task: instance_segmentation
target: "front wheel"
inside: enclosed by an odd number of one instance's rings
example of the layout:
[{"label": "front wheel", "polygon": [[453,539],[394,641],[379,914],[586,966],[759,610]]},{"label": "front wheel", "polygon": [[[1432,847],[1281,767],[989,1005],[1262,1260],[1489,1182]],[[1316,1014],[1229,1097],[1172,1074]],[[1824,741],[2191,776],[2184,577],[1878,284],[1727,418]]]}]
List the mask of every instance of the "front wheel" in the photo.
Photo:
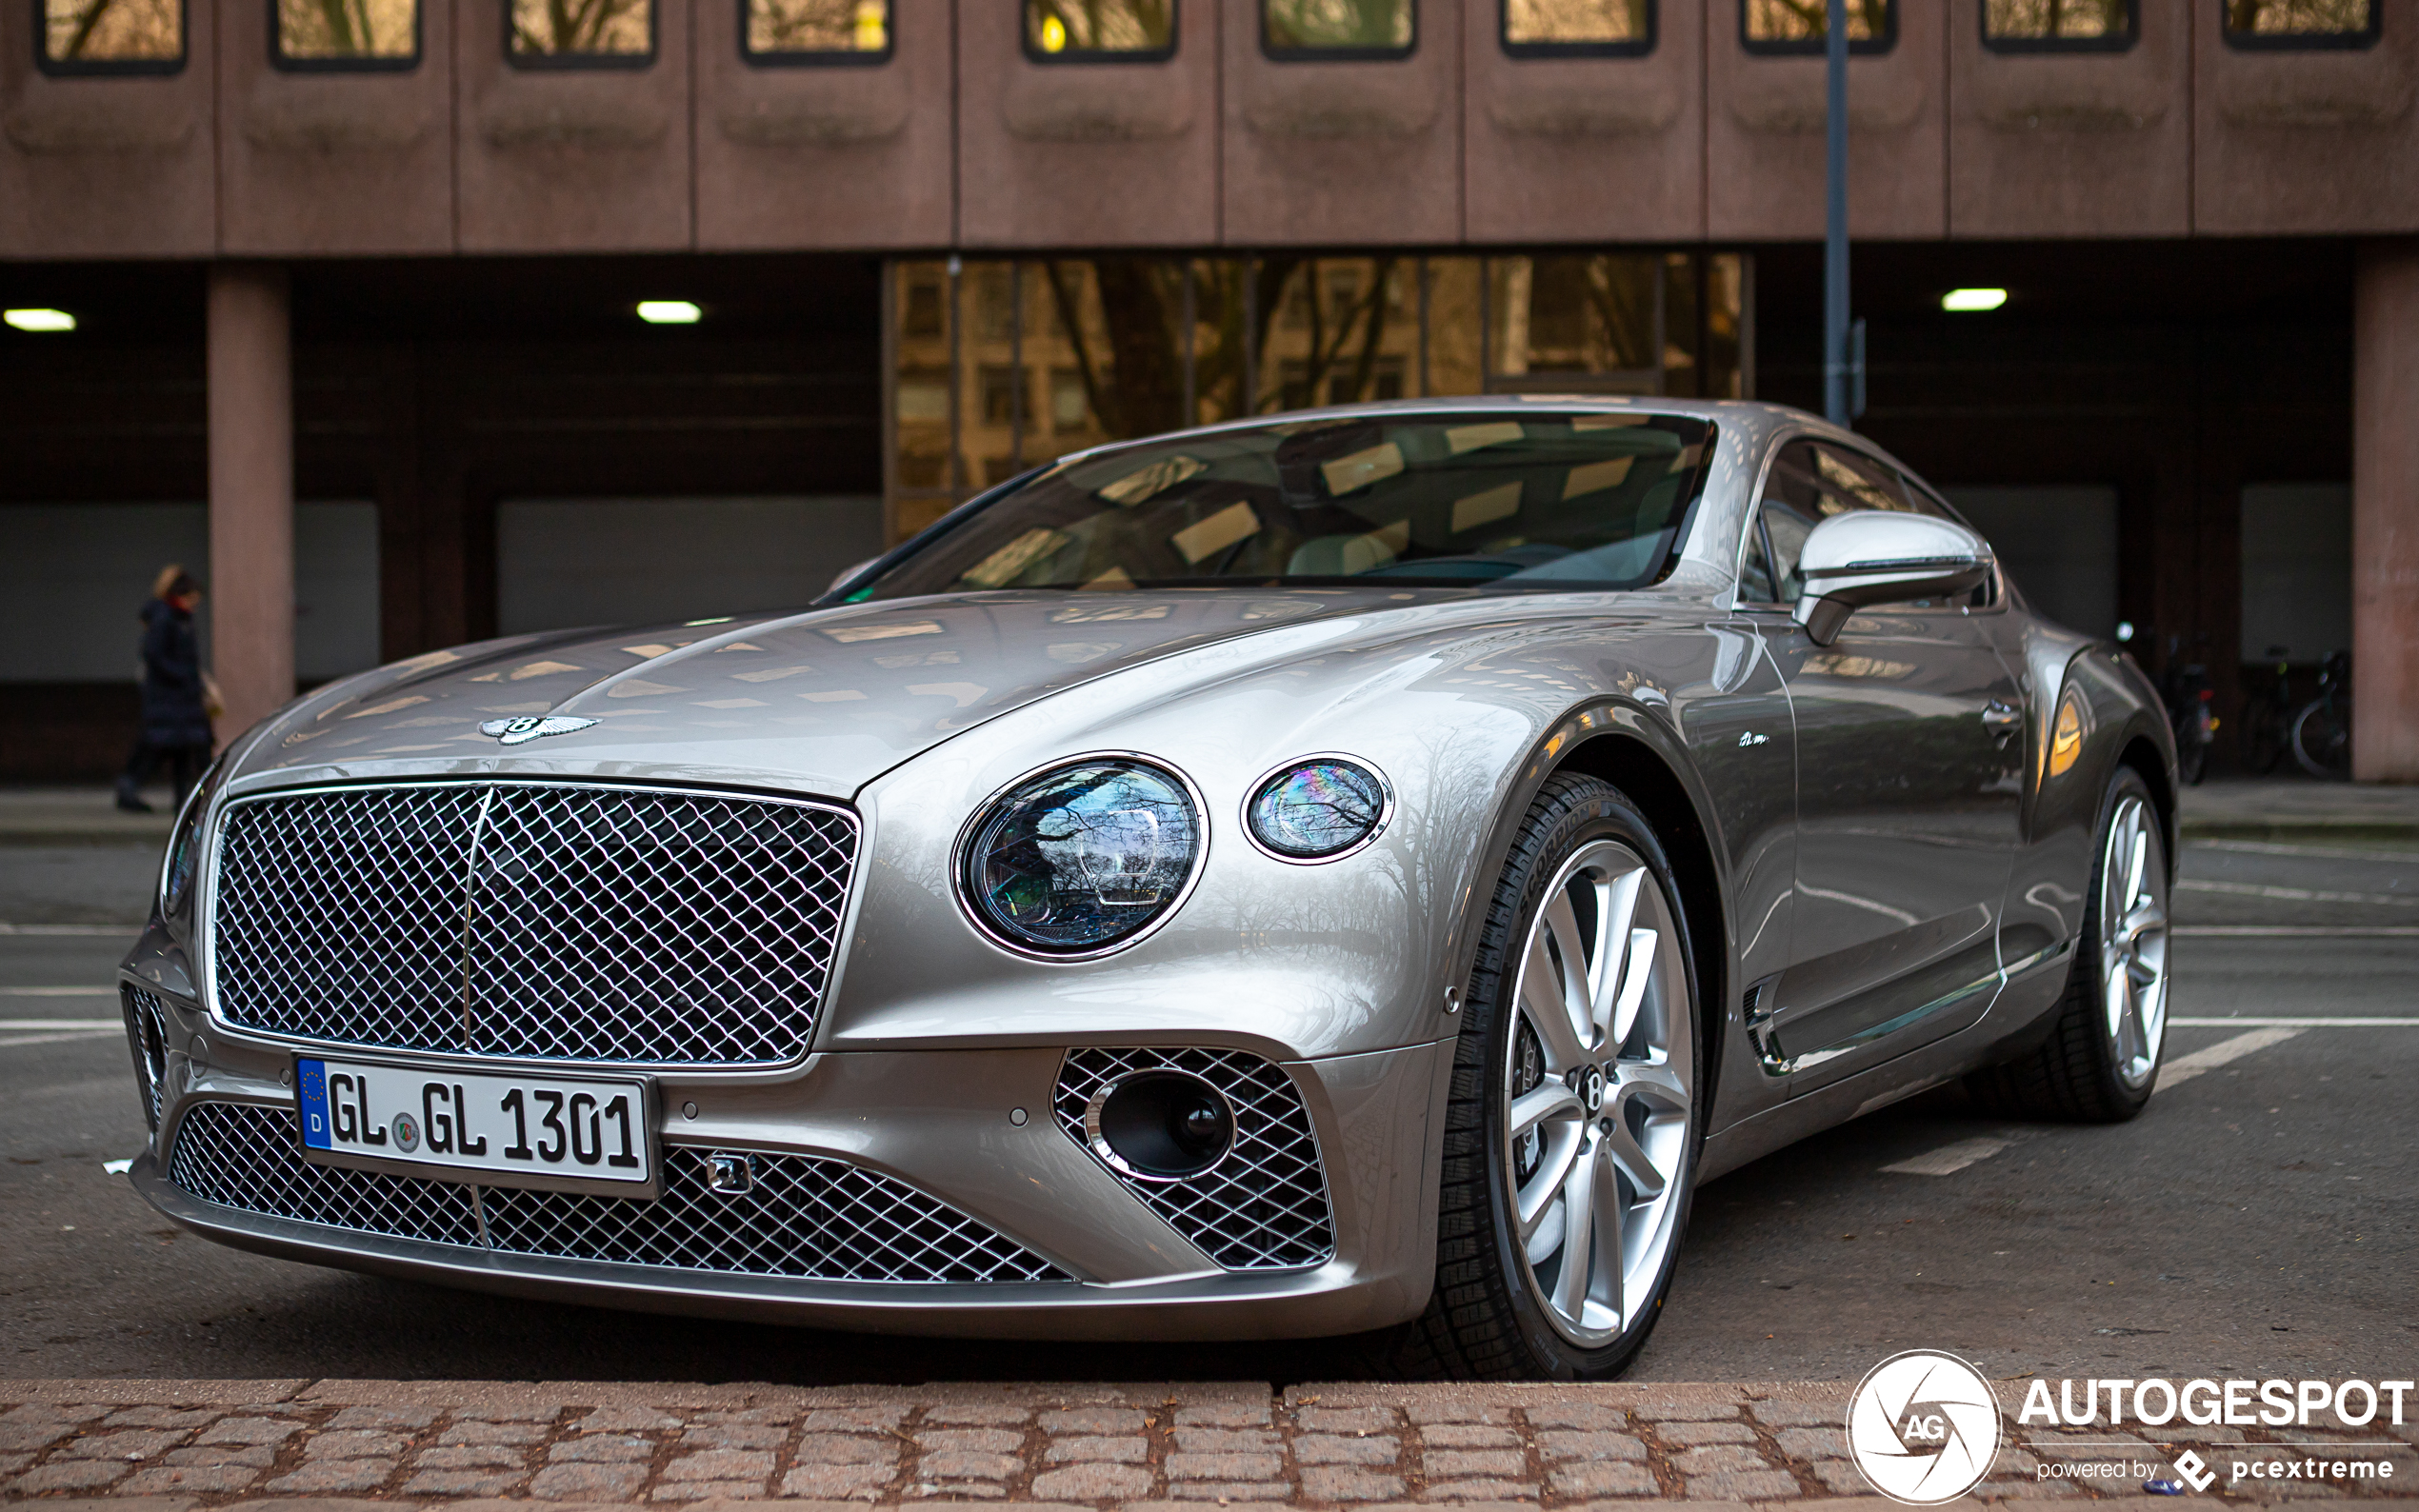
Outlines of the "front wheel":
[{"label": "front wheel", "polygon": [[1464,1379],[1599,1379],[1625,1367],[1652,1330],[1672,1279],[1703,1135],[1703,1052],[1692,957],[1669,863],[1648,822],[1621,792],[1595,779],[1561,776],[1547,783],[1525,819],[1487,913],[1458,1042],[1447,1124],[1436,1286],[1427,1311],[1394,1339],[1388,1363],[1395,1371]]}]

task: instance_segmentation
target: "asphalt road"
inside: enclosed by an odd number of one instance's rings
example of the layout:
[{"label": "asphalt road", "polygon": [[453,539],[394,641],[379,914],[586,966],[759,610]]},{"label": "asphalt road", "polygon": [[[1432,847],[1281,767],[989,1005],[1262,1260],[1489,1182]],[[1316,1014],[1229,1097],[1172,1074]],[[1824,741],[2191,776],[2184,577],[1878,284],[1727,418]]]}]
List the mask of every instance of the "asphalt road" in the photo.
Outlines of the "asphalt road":
[{"label": "asphalt road", "polygon": [[[2007,1124],[1980,1118],[1955,1090],[1937,1092],[1809,1140],[1704,1188],[1674,1296],[1632,1379],[1709,1381],[1856,1377],[1898,1348],[1951,1347],[1996,1375],[2413,1375],[2419,1355],[2409,1261],[2419,1250],[2419,1025],[2177,1026],[2169,1037],[2168,1080],[2142,1119],[2114,1128]],[[882,1339],[614,1313],[452,1292],[255,1258],[183,1237],[100,1165],[137,1149],[143,1128],[121,1035],[32,1027],[27,1021],[112,1018],[107,985],[123,939],[110,934],[0,934],[0,1376],[286,1376],[910,1382],[943,1379],[1317,1379],[1349,1371],[1352,1352],[1335,1343],[1110,1347]],[[2419,850],[2209,843],[2189,846],[2177,910],[2175,1014],[2195,1019],[2419,1018]],[[20,925],[129,918],[149,883],[153,853],[135,846],[0,846],[0,919]],[[2203,1050],[2222,1063],[2178,1075]]]}]

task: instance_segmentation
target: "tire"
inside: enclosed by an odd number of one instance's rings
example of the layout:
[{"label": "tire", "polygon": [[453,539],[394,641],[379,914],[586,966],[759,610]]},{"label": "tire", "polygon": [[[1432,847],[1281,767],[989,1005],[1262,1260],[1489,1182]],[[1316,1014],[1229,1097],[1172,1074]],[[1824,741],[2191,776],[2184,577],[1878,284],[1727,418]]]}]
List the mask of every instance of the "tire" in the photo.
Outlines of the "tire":
[{"label": "tire", "polygon": [[1972,1073],[1965,1081],[1972,1099],[1994,1117],[2109,1124],[2129,1120],[2142,1112],[2155,1087],[2163,1049],[2168,1007],[2167,914],[2169,881],[2163,838],[2149,787],[2134,769],[2121,766],[2109,781],[2102,801],[2083,926],[2072,966],[2049,1037],[2034,1050],[2012,1062]]},{"label": "tire", "polygon": [[2290,745],[2297,763],[2311,776],[2332,780],[2349,777],[2349,734],[2343,722],[2323,699],[2303,708],[2292,723]]},{"label": "tire", "polygon": [[[1707,1040],[1689,941],[1669,862],[1645,817],[1620,791],[1594,778],[1561,776],[1548,781],[1526,815],[1486,912],[1456,1048],[1446,1124],[1435,1287],[1425,1314],[1387,1338],[1378,1363],[1387,1373],[1431,1378],[1588,1381],[1615,1375],[1638,1353],[1660,1315],[1677,1261],[1704,1136]],[[1521,1241],[1524,1196],[1531,1212],[1529,1240]],[[1574,943],[1583,970],[1563,970]]]}]

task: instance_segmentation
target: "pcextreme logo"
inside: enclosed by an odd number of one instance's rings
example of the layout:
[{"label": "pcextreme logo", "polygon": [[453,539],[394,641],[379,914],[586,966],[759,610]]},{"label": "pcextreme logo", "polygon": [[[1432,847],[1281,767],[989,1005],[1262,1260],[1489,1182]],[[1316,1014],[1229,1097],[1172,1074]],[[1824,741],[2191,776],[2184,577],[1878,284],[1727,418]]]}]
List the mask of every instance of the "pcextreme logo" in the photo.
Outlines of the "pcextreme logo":
[{"label": "pcextreme logo", "polygon": [[1868,1482],[1887,1498],[1909,1505],[1934,1506],[1964,1495],[1989,1473],[1997,1456],[2001,1433],[1998,1403],[1989,1383],[1972,1366],[1955,1356],[1915,1349],[1882,1361],[1859,1384],[1850,1402],[1847,1435],[1851,1456]]}]

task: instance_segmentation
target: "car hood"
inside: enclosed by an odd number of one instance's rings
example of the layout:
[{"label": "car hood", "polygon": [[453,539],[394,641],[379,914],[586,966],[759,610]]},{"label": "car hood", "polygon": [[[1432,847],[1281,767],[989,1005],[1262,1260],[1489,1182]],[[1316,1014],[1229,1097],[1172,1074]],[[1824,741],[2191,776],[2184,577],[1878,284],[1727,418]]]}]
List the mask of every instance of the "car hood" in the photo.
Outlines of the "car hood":
[{"label": "car hood", "polygon": [[[270,720],[244,750],[232,781],[237,787],[432,773],[575,772],[602,778],[755,782],[842,798],[908,758],[979,724],[1064,688],[1197,647],[1341,616],[1464,595],[1372,588],[954,595],[837,607],[784,617],[521,637],[429,654],[330,686]],[[594,722],[505,746],[479,726],[527,715]]]}]

